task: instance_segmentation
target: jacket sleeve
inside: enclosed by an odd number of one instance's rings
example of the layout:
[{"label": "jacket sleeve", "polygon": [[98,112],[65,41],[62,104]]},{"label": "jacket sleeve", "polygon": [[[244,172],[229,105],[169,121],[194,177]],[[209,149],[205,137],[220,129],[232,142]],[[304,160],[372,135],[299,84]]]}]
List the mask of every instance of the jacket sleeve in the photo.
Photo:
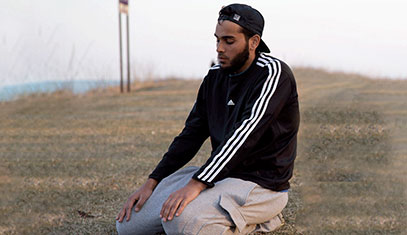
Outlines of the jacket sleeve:
[{"label": "jacket sleeve", "polygon": [[211,187],[215,182],[227,177],[228,173],[233,170],[236,166],[248,157],[255,147],[258,141],[266,131],[271,122],[276,119],[282,109],[289,99],[296,91],[295,85],[292,84],[293,76],[287,65],[283,64],[284,71],[282,73],[282,63],[274,59],[274,62],[267,65],[265,75],[267,78],[256,84],[249,97],[247,104],[244,109],[242,117],[236,124],[216,150],[212,154],[206,163],[194,174],[193,178],[202,182]]},{"label": "jacket sleeve", "polygon": [[205,96],[205,91],[206,77],[199,88],[199,89],[196,101],[185,123],[185,126],[180,134],[176,137],[174,139],[169,148],[155,169],[148,177],[160,181],[180,168],[190,161],[193,158],[209,135],[208,125],[206,113]]}]

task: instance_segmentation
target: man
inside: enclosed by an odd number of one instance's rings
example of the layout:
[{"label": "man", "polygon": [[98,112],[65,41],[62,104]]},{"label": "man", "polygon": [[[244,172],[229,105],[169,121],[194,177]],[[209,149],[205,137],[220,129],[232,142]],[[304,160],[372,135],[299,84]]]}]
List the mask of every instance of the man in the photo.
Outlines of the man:
[{"label": "man", "polygon": [[[293,170],[293,165],[296,154],[296,143],[299,124],[298,97],[294,77],[288,66],[281,61],[262,52],[271,52],[261,38],[265,20],[258,11],[244,4],[232,4],[221,9],[215,33],[219,65],[215,65],[210,69],[199,90],[196,102],[187,119],[183,131],[176,137],[166,153],[145,184],[129,197],[116,219],[118,234],[154,234],[162,232],[169,234],[247,234],[254,231],[270,232],[282,224],[278,216],[288,201],[287,191]],[[213,151],[204,166],[179,169],[191,160],[208,137],[210,137]]]}]

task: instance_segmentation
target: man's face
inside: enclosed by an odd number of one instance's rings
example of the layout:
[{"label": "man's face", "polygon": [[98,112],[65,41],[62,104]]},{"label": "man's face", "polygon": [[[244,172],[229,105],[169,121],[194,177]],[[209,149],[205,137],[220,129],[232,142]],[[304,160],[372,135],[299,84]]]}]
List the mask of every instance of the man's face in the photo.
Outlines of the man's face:
[{"label": "man's face", "polygon": [[241,31],[241,27],[233,22],[225,20],[226,21],[219,22],[216,27],[215,36],[217,39],[217,46],[218,60],[221,66],[221,68],[231,73],[236,72],[242,72],[241,69],[246,63],[249,57],[248,43],[245,36]]}]

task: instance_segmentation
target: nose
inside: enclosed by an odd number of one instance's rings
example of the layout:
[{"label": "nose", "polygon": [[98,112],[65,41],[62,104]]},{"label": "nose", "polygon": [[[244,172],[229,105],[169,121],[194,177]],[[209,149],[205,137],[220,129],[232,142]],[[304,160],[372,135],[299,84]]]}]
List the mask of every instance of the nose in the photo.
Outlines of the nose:
[{"label": "nose", "polygon": [[224,51],[224,47],[222,42],[220,41],[218,42],[217,43],[217,48],[216,49],[217,53],[223,53]]}]

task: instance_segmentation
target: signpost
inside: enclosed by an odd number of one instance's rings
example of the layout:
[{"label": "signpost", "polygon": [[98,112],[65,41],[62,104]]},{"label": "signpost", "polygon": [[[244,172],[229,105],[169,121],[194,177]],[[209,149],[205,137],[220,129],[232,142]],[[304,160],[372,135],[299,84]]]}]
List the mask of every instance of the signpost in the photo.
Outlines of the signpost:
[{"label": "signpost", "polygon": [[128,4],[128,0],[119,0],[119,33],[120,53],[120,90],[122,94],[123,92],[123,72],[122,47],[122,30],[121,19],[121,15],[124,14],[126,15],[126,32],[127,38],[126,36],[127,42],[127,92],[130,92],[130,56],[129,49],[130,45],[129,40],[129,23]]}]

